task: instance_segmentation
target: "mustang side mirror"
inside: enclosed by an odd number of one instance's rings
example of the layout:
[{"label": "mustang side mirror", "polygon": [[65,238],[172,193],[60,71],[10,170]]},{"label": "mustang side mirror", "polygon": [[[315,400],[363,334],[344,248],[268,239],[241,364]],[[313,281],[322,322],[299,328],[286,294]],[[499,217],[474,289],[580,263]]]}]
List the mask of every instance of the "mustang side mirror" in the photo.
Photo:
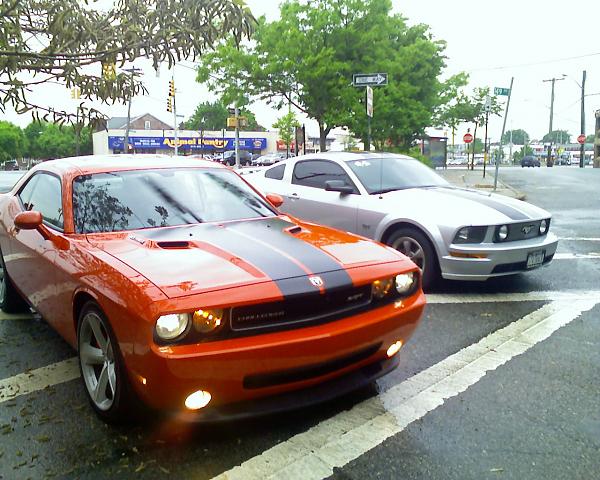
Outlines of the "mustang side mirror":
[{"label": "mustang side mirror", "polygon": [[266,195],[266,199],[276,208],[278,208],[282,205],[284,201],[282,197],[279,195],[271,193],[270,193]]},{"label": "mustang side mirror", "polygon": [[354,187],[347,185],[344,181],[340,180],[330,180],[325,182],[325,191],[333,191],[338,192],[344,194],[349,194],[354,193]]},{"label": "mustang side mirror", "polygon": [[40,212],[36,211],[25,211],[19,213],[15,216],[14,223],[16,228],[24,230],[32,230],[36,229],[42,225],[42,216]]}]

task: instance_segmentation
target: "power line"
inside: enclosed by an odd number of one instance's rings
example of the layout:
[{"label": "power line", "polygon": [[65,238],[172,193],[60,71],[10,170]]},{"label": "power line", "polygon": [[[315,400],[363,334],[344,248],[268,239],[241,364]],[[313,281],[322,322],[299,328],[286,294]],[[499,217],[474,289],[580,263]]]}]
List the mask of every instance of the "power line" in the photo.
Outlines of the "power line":
[{"label": "power line", "polygon": [[500,70],[516,68],[524,68],[534,66],[556,63],[566,61],[579,59],[586,58],[594,56],[600,56],[600,52],[595,52],[597,53],[593,53],[576,56],[547,60],[536,62],[527,63],[501,66],[489,67],[485,67],[468,70],[470,72]]}]

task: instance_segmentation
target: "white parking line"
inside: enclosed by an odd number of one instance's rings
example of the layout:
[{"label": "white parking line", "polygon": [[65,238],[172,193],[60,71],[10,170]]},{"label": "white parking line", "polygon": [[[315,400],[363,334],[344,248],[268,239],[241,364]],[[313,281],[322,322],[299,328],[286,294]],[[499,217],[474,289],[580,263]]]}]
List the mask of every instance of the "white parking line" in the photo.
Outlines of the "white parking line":
[{"label": "white parking line", "polygon": [[427,294],[427,303],[432,304],[463,303],[496,303],[515,302],[538,301],[577,300],[589,299],[600,302],[600,291],[546,291],[518,293],[468,294]]},{"label": "white parking line", "polygon": [[553,258],[555,260],[562,260],[585,259],[600,259],[600,253],[593,252],[588,254],[566,253],[556,253]]},{"label": "white parking line", "polygon": [[285,441],[215,478],[221,480],[280,479],[320,479],[332,476],[334,467],[341,467],[379,445],[388,438],[400,432],[410,424],[443,404],[446,399],[456,396],[477,382],[489,371],[493,370],[547,338],[560,328],[594,307],[599,299],[575,300],[566,300],[553,302],[499,330],[374,398],[365,401]]},{"label": "white parking line", "polygon": [[583,241],[596,242],[600,242],[600,238],[594,237],[559,237],[559,240],[570,241]]},{"label": "white parking line", "polygon": [[80,375],[77,359],[73,357],[69,359],[59,362],[8,378],[0,380],[0,404],[18,396],[25,395],[55,385],[69,381],[79,377]]},{"label": "white parking line", "polygon": [[0,321],[5,320],[31,320],[35,318],[34,314],[30,313],[23,313],[13,314],[5,313],[4,311],[0,310]]}]

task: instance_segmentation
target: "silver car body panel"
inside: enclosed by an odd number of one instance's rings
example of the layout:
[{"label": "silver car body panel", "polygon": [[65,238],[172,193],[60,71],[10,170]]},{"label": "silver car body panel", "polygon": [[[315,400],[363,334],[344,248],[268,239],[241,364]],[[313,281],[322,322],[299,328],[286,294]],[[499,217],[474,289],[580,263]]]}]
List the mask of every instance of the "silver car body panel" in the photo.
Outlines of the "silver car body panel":
[{"label": "silver car body panel", "polygon": [[[352,170],[347,165],[345,161],[363,158],[397,157],[410,158],[391,154],[364,154],[344,152],[329,152],[302,156],[282,162],[286,167],[282,181],[265,178],[266,168],[249,174],[244,177],[263,193],[277,193],[284,197],[284,204],[279,209],[294,216],[354,233],[376,240],[384,242],[392,231],[400,226],[413,226],[427,235],[436,251],[442,277],[459,280],[484,280],[491,277],[516,273],[527,270],[526,263],[530,254],[543,251],[545,265],[556,251],[558,240],[552,233],[527,239],[508,242],[494,242],[493,235],[496,226],[534,222],[551,218],[550,213],[529,203],[496,194],[446,186],[411,188],[380,194],[370,195]],[[292,173],[297,162],[308,159],[328,160],[340,165],[360,192],[356,194],[345,194],[312,187],[292,184]],[[487,226],[488,230],[482,243],[454,244],[454,239],[459,229],[466,226]],[[466,255],[477,255],[482,258],[465,258]]]}]

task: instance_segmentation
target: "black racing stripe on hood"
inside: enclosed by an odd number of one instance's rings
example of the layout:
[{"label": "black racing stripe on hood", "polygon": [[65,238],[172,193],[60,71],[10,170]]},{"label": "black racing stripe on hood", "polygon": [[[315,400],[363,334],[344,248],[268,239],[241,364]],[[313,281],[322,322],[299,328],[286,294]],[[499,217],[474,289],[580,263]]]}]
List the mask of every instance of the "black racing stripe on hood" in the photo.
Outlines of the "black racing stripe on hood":
[{"label": "black racing stripe on hood", "polygon": [[451,189],[451,194],[463,198],[481,203],[488,207],[492,208],[508,217],[512,220],[518,221],[519,220],[529,220],[532,218],[515,207],[506,204],[485,194],[462,189]]}]

